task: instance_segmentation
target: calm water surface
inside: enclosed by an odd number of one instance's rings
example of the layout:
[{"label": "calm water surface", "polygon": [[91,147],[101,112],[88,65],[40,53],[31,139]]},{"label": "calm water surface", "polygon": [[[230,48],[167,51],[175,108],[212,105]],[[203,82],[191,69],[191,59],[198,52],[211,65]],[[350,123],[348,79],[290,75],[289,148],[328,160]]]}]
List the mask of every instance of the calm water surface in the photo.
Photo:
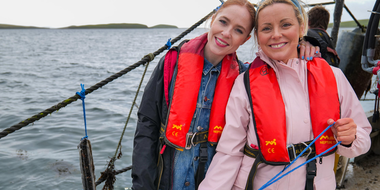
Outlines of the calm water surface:
[{"label": "calm water surface", "polygon": [[[155,51],[164,45],[169,38],[174,38],[186,29],[139,29],[65,30],[0,30],[0,127],[1,131],[50,107],[74,95],[80,89],[80,82],[88,88],[138,61],[145,55]],[[79,163],[79,155],[77,147],[81,138],[85,136],[82,105],[80,99],[44,118],[5,137],[0,140],[0,189],[8,190],[41,189],[45,190],[64,189],[82,189],[81,173]],[[85,100],[88,134],[92,147],[96,178],[105,170],[110,157],[114,155],[144,68],[140,67],[88,95]],[[131,156],[133,139],[137,117],[134,109],[122,142],[122,158],[115,163],[117,170],[131,165]],[[254,60],[253,38],[238,50],[239,59],[245,62]],[[115,189],[124,189],[131,186],[131,177],[130,171],[117,175]],[[162,53],[150,64],[143,88],[148,80]],[[183,39],[190,39],[207,31],[200,27]],[[373,103],[367,105],[368,109],[372,108]],[[136,102],[141,100],[141,95]]]}]

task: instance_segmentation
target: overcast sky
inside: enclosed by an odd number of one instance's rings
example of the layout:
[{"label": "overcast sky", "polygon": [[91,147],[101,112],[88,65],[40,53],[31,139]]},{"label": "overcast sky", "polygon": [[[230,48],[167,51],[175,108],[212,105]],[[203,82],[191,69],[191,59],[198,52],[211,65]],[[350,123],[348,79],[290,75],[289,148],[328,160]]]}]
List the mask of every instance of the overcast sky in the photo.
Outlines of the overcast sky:
[{"label": "overcast sky", "polygon": [[[115,23],[139,23],[144,24],[150,27],[159,24],[169,24],[184,28],[189,27],[220,5],[220,0],[0,0],[0,24],[7,24],[55,28],[64,27],[74,25],[100,24]],[[370,13],[367,11],[372,9],[376,0],[344,0],[347,6],[358,20],[363,19],[369,19]],[[342,17],[342,21],[346,21],[353,20],[344,9]],[[333,0],[305,0],[306,3],[317,2],[329,2]],[[326,8],[330,10],[332,22],[332,14],[334,10],[334,5],[327,5]],[[258,0],[249,0],[254,4]]]}]

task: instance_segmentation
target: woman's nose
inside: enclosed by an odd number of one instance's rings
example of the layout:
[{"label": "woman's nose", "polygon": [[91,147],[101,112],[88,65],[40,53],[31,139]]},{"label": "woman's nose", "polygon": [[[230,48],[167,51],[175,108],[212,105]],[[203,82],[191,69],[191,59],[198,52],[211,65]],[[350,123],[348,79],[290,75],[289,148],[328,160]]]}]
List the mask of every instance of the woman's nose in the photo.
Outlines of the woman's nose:
[{"label": "woman's nose", "polygon": [[282,35],[281,31],[278,29],[274,29],[273,32],[272,38],[275,39],[277,39],[281,37]]},{"label": "woman's nose", "polygon": [[227,38],[230,38],[231,36],[231,28],[226,28],[226,29],[222,31],[222,35]]}]

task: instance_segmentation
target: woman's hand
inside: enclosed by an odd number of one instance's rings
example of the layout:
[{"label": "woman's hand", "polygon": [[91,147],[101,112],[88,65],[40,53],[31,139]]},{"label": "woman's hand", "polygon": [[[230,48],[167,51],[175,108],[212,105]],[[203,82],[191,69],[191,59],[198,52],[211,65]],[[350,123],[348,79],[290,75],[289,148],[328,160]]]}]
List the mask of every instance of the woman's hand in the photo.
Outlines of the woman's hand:
[{"label": "woman's hand", "polygon": [[310,42],[305,41],[301,41],[299,45],[300,53],[299,52],[300,59],[304,59],[308,61],[313,59],[313,57],[321,57],[320,50],[319,46],[314,46],[309,43]]},{"label": "woman's hand", "polygon": [[[356,138],[357,126],[351,118],[341,118],[343,119],[338,119],[335,123],[331,128],[337,140],[340,141],[342,145],[350,146],[352,143]],[[329,118],[327,122],[329,126],[330,125],[334,123],[334,120]]]}]

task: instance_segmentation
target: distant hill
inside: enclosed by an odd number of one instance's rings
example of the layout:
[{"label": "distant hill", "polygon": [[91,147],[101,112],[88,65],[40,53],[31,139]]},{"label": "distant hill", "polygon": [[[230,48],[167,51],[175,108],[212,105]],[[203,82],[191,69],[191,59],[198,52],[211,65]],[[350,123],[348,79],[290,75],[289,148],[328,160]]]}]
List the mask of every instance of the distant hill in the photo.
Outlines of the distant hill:
[{"label": "distant hill", "polygon": [[179,28],[177,26],[171,25],[159,24],[161,25],[156,25],[149,28]]},{"label": "distant hill", "polygon": [[[340,25],[340,27],[358,27],[358,26],[355,21],[344,21],[346,22],[341,22]],[[362,20],[358,20],[358,22],[362,25],[367,26],[368,24],[369,19],[364,19]],[[333,27],[333,23],[329,23],[328,27]]]},{"label": "distant hill", "polygon": [[[147,26],[147,25],[135,23],[113,23],[109,24],[105,24],[89,25],[71,26],[59,28],[60,29],[140,29],[159,28],[178,28],[178,27],[173,25],[161,24],[150,27]],[[27,26],[10,25],[6,24],[0,24],[0,29],[50,29],[48,28],[39,27]]]},{"label": "distant hill", "polygon": [[60,28],[61,29],[124,29],[141,28],[148,28],[148,26],[146,25],[134,23],[114,23],[110,24],[106,24],[90,25],[72,26]]},{"label": "distant hill", "polygon": [[172,25],[168,25],[162,24],[149,27],[147,25],[134,23],[114,23],[110,24],[106,24],[90,25],[72,26],[61,28],[62,29],[137,29],[154,28],[179,28],[176,26]]},{"label": "distant hill", "polygon": [[0,24],[0,29],[45,29],[40,27],[26,26],[10,25],[6,24]]}]

